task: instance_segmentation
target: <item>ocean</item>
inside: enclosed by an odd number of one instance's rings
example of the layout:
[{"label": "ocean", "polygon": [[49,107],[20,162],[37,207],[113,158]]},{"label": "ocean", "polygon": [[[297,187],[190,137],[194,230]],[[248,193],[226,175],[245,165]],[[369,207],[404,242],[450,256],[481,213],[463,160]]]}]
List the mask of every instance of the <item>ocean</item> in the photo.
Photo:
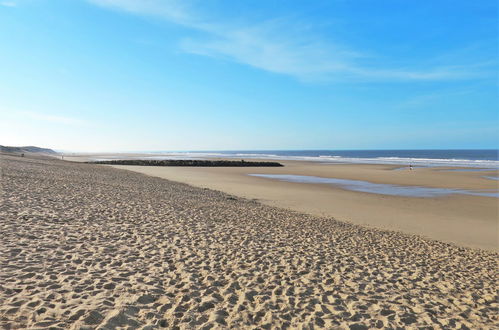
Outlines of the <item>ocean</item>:
[{"label": "ocean", "polygon": [[162,159],[169,158],[184,159],[219,158],[217,157],[232,158],[282,160],[296,160],[329,163],[353,163],[376,164],[391,164],[405,166],[409,165],[418,166],[450,166],[471,167],[499,169],[499,150],[489,149],[466,149],[458,150],[455,149],[451,150],[264,150],[205,151],[196,151],[174,152],[167,151],[155,152],[150,152],[151,156],[147,158]]}]

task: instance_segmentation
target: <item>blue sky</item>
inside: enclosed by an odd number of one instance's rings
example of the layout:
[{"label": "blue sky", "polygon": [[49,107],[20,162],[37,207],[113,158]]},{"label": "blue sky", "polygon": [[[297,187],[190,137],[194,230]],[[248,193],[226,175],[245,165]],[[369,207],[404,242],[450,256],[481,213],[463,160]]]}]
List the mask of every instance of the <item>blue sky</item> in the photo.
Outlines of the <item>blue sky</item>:
[{"label": "blue sky", "polygon": [[150,0],[0,0],[0,145],[35,145],[67,150],[87,151],[286,149],[413,149],[436,148],[497,148],[499,144],[498,90],[497,1],[476,1],[337,0],[295,1],[273,0],[237,1],[193,0],[182,1]]}]

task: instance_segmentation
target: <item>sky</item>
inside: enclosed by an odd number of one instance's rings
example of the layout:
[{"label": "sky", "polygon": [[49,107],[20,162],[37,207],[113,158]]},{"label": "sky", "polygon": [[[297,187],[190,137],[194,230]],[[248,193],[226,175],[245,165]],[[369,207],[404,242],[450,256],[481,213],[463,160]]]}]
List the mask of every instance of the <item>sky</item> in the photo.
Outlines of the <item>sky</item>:
[{"label": "sky", "polygon": [[404,0],[312,0],[308,1],[274,0],[230,1],[200,0],[0,0],[0,145],[33,145],[68,151],[127,151],[325,149],[466,149],[499,147],[498,56],[498,9],[496,0],[469,1],[465,0],[410,1]]}]

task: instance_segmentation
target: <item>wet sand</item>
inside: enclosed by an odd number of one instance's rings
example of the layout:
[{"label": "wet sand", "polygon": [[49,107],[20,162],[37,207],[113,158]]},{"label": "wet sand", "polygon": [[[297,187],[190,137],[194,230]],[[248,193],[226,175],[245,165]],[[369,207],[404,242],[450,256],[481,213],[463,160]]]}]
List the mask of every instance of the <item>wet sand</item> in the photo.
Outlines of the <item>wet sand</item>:
[{"label": "wet sand", "polygon": [[120,168],[168,179],[183,182],[199,187],[214,189],[267,204],[313,215],[333,217],[339,220],[384,229],[398,230],[406,233],[415,234],[464,246],[499,251],[499,206],[497,198],[465,195],[454,195],[432,198],[394,196],[351,191],[329,185],[317,184],[284,182],[276,180],[249,176],[248,174],[283,174],[302,175],[366,181],[375,183],[414,186],[461,189],[474,191],[491,190],[498,191],[498,181],[482,177],[489,175],[497,175],[497,171],[445,171],[452,168],[418,168],[411,171],[407,169],[395,170],[400,166],[390,165],[325,164],[309,162],[280,161],[287,166],[280,168],[196,168],[162,167],[118,166]]},{"label": "wet sand", "polygon": [[312,216],[266,205],[220,192],[104,166],[2,156],[0,160],[1,177],[0,232],[0,327],[7,329],[52,329],[257,328],[320,328],[359,329],[392,327],[416,328],[425,327],[467,329],[492,328],[498,324],[497,298],[498,253],[460,247],[411,235],[373,229],[334,220],[330,217]]}]

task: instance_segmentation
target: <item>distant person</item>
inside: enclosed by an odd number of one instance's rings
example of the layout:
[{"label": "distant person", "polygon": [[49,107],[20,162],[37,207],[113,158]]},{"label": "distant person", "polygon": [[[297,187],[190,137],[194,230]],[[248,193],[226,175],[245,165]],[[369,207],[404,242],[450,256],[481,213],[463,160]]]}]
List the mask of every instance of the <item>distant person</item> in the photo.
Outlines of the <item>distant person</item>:
[{"label": "distant person", "polygon": [[412,172],[413,168],[412,164],[411,163],[409,166],[409,170],[411,170]]}]

